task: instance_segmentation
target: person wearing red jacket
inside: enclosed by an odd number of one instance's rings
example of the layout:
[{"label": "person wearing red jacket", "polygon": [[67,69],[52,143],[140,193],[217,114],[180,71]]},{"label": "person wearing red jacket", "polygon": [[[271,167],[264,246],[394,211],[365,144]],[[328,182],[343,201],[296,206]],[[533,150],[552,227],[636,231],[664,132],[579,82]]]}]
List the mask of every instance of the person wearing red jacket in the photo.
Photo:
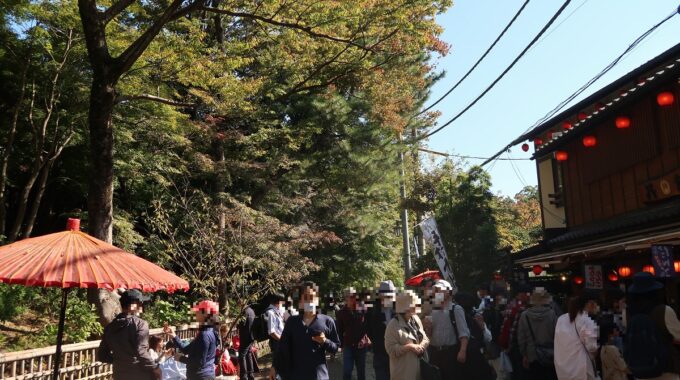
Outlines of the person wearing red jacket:
[{"label": "person wearing red jacket", "polygon": [[522,314],[525,311],[528,304],[530,289],[527,285],[518,285],[516,289],[515,297],[508,305],[506,309],[503,313],[504,317],[499,343],[501,347],[510,358],[513,368],[512,379],[523,379],[526,377],[522,361],[523,358],[520,352],[517,337],[517,330],[519,321]]}]

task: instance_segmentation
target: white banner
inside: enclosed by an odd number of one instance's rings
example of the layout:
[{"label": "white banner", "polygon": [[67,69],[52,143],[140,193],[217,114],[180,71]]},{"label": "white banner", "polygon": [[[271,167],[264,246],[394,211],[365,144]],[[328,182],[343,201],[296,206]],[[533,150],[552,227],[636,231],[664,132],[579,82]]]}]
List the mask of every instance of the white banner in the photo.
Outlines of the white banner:
[{"label": "white banner", "polygon": [[434,254],[438,265],[444,279],[451,283],[455,292],[457,289],[453,273],[449,263],[448,257],[434,217],[430,217],[423,221],[420,225],[424,237],[427,242],[433,246]]}]

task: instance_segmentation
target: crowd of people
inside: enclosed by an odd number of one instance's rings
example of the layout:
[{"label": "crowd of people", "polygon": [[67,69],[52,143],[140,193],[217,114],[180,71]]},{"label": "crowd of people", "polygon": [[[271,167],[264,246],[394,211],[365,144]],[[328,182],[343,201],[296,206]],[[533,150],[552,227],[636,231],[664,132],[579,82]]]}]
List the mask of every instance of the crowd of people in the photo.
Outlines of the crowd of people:
[{"label": "crowd of people", "polygon": [[[480,285],[476,295],[457,291],[445,280],[426,279],[418,290],[398,290],[391,281],[383,281],[375,291],[361,292],[351,288],[345,290],[342,304],[328,297],[321,308],[319,288],[308,281],[293,289],[288,296],[273,294],[260,316],[250,306],[242,311],[243,321],[239,326],[240,345],[238,352],[240,380],[253,380],[259,371],[254,345],[259,340],[268,339],[274,361],[268,373],[270,380],[329,380],[327,357],[342,352],[343,380],[350,380],[355,372],[357,380],[365,380],[367,371],[374,370],[375,380],[451,380],[468,379],[491,380],[575,380],[680,379],[680,323],[674,310],[665,303],[664,285],[646,271],[634,275],[632,286],[596,292],[581,289],[575,297],[557,300],[545,288],[516,285],[511,297],[506,289],[491,289]],[[139,317],[146,299],[138,290],[129,290],[120,298],[124,311],[106,327],[97,358],[113,364],[115,380],[161,379],[159,367],[168,358],[186,364],[186,378],[190,380],[213,380],[220,336],[216,328],[219,311],[216,302],[202,301],[193,308],[199,327],[198,335],[189,342],[181,341],[169,325],[164,328],[167,343],[156,337],[149,338],[148,324]],[[372,351],[372,369],[367,368],[367,354]]]}]

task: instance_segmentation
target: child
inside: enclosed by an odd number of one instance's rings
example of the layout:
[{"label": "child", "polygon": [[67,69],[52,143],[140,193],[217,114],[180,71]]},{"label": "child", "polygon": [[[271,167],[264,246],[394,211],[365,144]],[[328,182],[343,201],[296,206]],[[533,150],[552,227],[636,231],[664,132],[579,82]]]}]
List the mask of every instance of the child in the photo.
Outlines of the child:
[{"label": "child", "polygon": [[600,355],[602,366],[603,380],[627,380],[628,378],[629,371],[620,351],[615,344],[616,339],[620,333],[617,326],[612,323],[603,323],[600,329],[600,335],[603,341],[601,348]]}]

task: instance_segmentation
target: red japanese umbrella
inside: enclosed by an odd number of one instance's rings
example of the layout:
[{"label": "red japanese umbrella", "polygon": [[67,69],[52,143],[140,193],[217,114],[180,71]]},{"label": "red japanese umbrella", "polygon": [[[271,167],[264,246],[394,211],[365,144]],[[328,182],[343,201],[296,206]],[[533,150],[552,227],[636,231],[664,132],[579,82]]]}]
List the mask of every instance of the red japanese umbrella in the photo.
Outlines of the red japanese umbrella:
[{"label": "red japanese umbrella", "polygon": [[105,242],[79,231],[80,219],[69,219],[66,231],[23,240],[0,247],[0,283],[47,287],[59,287],[63,289],[57,340],[55,363],[53,379],[58,379],[68,292],[70,288],[137,289],[148,292],[163,290],[170,292],[189,289],[188,282],[152,263]]},{"label": "red japanese umbrella", "polygon": [[420,286],[423,281],[427,279],[438,280],[443,278],[440,272],[436,270],[428,270],[424,272],[414,276],[409,279],[405,283],[406,285],[416,287]]}]

